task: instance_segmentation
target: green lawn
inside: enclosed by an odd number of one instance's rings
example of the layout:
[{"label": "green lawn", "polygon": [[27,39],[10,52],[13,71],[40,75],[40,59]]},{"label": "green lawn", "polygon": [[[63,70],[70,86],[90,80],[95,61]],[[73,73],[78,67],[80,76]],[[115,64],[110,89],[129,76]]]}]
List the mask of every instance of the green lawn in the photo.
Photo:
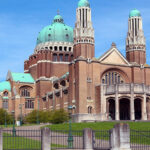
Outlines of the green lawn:
[{"label": "green lawn", "polygon": [[41,145],[41,142],[40,141],[27,138],[23,137],[15,136],[13,137],[11,134],[3,133],[3,149],[25,149],[32,150],[36,149],[36,150],[40,149]]},{"label": "green lawn", "polygon": [[[75,131],[79,130],[83,130],[85,128],[90,128],[94,130],[109,130],[113,128],[115,124],[120,123],[118,122],[97,122],[95,123],[72,123],[72,130],[76,130]],[[150,122],[125,122],[123,123],[128,123],[130,127],[130,129],[139,130],[147,130],[145,131],[149,130],[150,132]],[[45,127],[49,127],[52,130],[68,130],[69,128],[69,127],[68,123],[65,123],[63,124],[49,125]]]},{"label": "green lawn", "polygon": [[[131,143],[135,143],[140,144],[150,145],[150,122],[125,122],[123,123],[128,123],[130,127],[131,131]],[[120,123],[122,122],[97,122],[95,123],[72,123],[72,129],[73,131],[83,130],[85,128],[90,128],[96,131],[104,130],[104,132],[98,133],[100,132],[96,132],[95,137],[96,135],[96,139],[100,139],[107,140],[109,139],[109,134],[108,130],[112,129],[113,128],[115,124]],[[51,125],[46,126],[48,127],[52,130],[54,131],[57,130],[68,130],[69,128],[68,122],[63,124]],[[75,132],[71,133],[74,135],[77,135]],[[78,136],[83,136],[79,134],[78,135]]]},{"label": "green lawn", "polygon": [[[37,149],[41,150],[41,142],[39,140],[35,140],[23,137],[17,136],[13,137],[11,134],[3,133],[3,148],[4,150],[6,149],[10,149],[14,150],[17,149],[32,150],[39,150]],[[68,146],[56,144],[51,144],[51,146],[52,150],[56,150],[53,148],[58,147],[56,148],[61,147],[62,149],[62,147],[64,148]]]},{"label": "green lawn", "polygon": [[[0,128],[9,128],[13,127],[13,124],[7,124],[6,126],[4,125],[0,125]],[[33,126],[38,124],[24,124],[21,126]],[[17,127],[17,125],[14,126]]]}]

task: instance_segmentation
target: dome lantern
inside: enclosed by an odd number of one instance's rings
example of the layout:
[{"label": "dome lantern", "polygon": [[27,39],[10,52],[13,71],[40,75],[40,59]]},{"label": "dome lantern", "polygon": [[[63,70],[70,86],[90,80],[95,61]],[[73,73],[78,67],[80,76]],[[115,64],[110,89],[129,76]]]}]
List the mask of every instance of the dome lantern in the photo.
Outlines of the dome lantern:
[{"label": "dome lantern", "polygon": [[140,17],[141,15],[140,11],[136,9],[134,9],[130,11],[129,18],[134,17]]},{"label": "dome lantern", "polygon": [[80,0],[78,3],[78,7],[90,7],[90,4],[88,0]]}]

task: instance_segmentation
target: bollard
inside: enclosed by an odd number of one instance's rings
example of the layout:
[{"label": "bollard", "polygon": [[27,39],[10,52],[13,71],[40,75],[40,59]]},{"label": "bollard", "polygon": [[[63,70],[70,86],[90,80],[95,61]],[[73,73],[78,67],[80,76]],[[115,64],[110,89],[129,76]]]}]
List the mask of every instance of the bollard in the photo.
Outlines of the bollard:
[{"label": "bollard", "polygon": [[83,134],[84,138],[84,149],[89,150],[93,150],[93,134],[92,129],[86,128],[84,130],[84,136]]},{"label": "bollard", "polygon": [[42,138],[42,150],[50,150],[51,148],[51,141],[50,137],[51,139],[50,134],[50,129],[48,128],[43,128],[42,131],[42,136],[41,134]]}]

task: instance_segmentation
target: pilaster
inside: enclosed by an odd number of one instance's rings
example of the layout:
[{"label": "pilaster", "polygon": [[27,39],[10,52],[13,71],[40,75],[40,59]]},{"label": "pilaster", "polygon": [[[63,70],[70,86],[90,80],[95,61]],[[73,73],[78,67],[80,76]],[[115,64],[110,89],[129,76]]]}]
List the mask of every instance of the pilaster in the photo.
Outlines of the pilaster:
[{"label": "pilaster", "polygon": [[119,106],[118,93],[118,85],[116,84],[115,97],[115,120],[119,120]]},{"label": "pilaster", "polygon": [[131,93],[130,106],[130,118],[131,120],[135,120],[135,114],[134,101],[134,84],[132,82],[130,87],[131,89]]}]

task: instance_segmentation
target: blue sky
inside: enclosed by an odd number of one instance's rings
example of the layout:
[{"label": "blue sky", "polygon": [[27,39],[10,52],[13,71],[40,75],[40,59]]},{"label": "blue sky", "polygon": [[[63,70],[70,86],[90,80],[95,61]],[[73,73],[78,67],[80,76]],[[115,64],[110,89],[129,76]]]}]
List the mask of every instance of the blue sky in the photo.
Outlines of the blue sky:
[{"label": "blue sky", "polygon": [[[78,0],[22,0],[2,0],[0,6],[0,81],[5,80],[8,69],[14,72],[23,72],[24,65],[24,61],[33,53],[38,33],[44,26],[51,24],[54,17],[57,13],[58,8],[60,13],[63,17],[66,24],[74,27],[76,11]],[[119,50],[125,55],[125,39],[127,34],[128,26],[128,16],[131,9],[137,8],[142,13],[144,31],[146,39],[147,47],[147,63],[150,64],[150,4],[150,0],[89,0],[91,5],[92,11],[92,18],[93,24],[95,31],[95,41],[96,39],[95,48],[95,53],[96,57],[101,56],[105,51],[109,49],[112,42],[116,43]]]}]

